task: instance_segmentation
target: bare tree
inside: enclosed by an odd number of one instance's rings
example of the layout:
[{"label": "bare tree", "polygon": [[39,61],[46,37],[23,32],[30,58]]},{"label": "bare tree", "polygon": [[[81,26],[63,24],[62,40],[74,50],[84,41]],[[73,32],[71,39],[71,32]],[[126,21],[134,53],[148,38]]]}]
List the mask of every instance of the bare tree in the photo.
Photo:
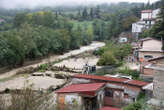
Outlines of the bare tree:
[{"label": "bare tree", "polygon": [[40,91],[34,91],[30,88],[25,88],[22,90],[18,91],[14,91],[10,93],[10,100],[8,103],[1,95],[0,100],[0,110],[51,110],[55,109],[54,106],[56,105],[53,105],[53,101],[54,101],[51,95],[52,95],[52,94],[45,92],[47,93],[44,93]]}]

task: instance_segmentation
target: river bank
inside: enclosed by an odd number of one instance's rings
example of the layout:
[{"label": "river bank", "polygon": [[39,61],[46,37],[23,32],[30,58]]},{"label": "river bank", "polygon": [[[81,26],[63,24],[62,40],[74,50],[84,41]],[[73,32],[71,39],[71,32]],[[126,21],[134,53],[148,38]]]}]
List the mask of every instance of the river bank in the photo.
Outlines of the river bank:
[{"label": "river bank", "polygon": [[96,41],[93,42],[89,45],[87,46],[83,46],[79,49],[73,50],[62,55],[55,55],[48,57],[50,58],[46,58],[42,60],[41,61],[41,62],[34,64],[26,66],[21,67],[19,68],[13,69],[7,72],[0,75],[0,80],[11,77],[17,74],[18,73],[26,71],[30,69],[31,70],[38,67],[39,65],[44,64],[50,62],[54,62],[58,60],[60,60],[73,56],[75,56],[82,53],[89,51],[95,50],[97,48],[105,46],[105,43],[103,42],[94,42]]}]

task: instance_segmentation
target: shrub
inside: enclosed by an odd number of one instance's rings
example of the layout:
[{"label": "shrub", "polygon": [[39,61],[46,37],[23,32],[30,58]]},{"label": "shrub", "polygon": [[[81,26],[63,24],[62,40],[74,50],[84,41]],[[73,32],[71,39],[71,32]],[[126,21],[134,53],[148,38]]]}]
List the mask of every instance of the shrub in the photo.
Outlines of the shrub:
[{"label": "shrub", "polygon": [[116,58],[114,56],[112,52],[108,51],[104,53],[101,57],[97,64],[100,66],[105,65],[114,65],[118,64],[118,62]]},{"label": "shrub", "polygon": [[136,103],[133,103],[123,108],[123,110],[141,110],[142,106],[143,105],[139,102],[134,102]]},{"label": "shrub", "polygon": [[137,101],[139,101],[143,99],[145,99],[145,93],[144,92],[140,92],[137,98]]},{"label": "shrub", "polygon": [[111,42],[107,42],[106,46],[102,48],[101,48],[95,52],[96,55],[100,55],[101,56],[99,62],[98,60],[98,65],[115,65],[119,66],[123,64],[122,63],[125,57],[126,57],[131,53],[132,49],[131,45],[129,44],[120,44],[122,45],[115,44]]},{"label": "shrub", "polygon": [[44,72],[48,69],[49,65],[47,64],[41,64],[39,67],[39,71],[42,72]]},{"label": "shrub", "polygon": [[132,70],[127,67],[126,67],[123,69],[118,70],[118,73],[122,73],[123,74],[132,76],[133,79],[139,79],[139,76],[140,72],[136,70]]},{"label": "shrub", "polygon": [[103,55],[103,54],[105,50],[105,48],[103,47],[98,49],[97,49],[92,53],[95,55],[99,55],[99,56]]}]

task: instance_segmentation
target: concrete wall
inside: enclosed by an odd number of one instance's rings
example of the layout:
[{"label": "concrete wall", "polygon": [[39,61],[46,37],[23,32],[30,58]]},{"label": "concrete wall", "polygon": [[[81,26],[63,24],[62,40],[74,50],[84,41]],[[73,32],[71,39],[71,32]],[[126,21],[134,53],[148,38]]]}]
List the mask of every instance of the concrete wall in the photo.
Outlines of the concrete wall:
[{"label": "concrete wall", "polygon": [[147,19],[151,19],[152,17],[152,13],[141,13],[141,20]]},{"label": "concrete wall", "polygon": [[153,76],[154,72],[153,69],[148,68],[144,68],[143,73],[145,74],[143,75],[148,75]]},{"label": "concrete wall", "polygon": [[158,52],[141,52],[140,50],[139,54],[139,58],[142,58],[146,61],[150,59],[145,59],[144,57],[145,55],[149,55],[153,56],[153,58],[159,57],[164,55],[162,54],[164,53]]},{"label": "concrete wall", "polygon": [[83,102],[82,97],[77,94],[71,93],[73,94],[57,94],[57,109],[60,110],[66,110],[64,109],[70,110],[74,110],[78,109],[79,110],[83,110],[83,106],[82,108]]},{"label": "concrete wall", "polygon": [[145,26],[137,23],[133,23],[132,26],[132,33],[138,32],[137,33],[143,32],[142,31],[142,30],[144,27]]},{"label": "concrete wall", "polygon": [[159,13],[160,13],[160,9],[155,9],[157,10],[153,10],[152,14],[152,18],[155,19],[157,18]]},{"label": "concrete wall", "polygon": [[154,79],[153,83],[154,83],[153,93],[154,97],[155,98],[160,100],[164,100],[164,70],[155,70]]},{"label": "concrete wall", "polygon": [[157,40],[151,39],[153,40],[148,40],[143,42],[142,50],[143,49],[144,50],[157,51],[161,51],[162,46],[162,42]]}]

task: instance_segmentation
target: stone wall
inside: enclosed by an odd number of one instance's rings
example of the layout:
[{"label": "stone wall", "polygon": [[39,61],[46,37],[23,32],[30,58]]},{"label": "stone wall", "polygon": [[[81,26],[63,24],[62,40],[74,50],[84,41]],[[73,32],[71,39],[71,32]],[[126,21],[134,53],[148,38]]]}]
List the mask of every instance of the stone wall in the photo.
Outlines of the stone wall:
[{"label": "stone wall", "polygon": [[164,70],[155,70],[154,79],[153,84],[154,82],[154,88],[153,92],[154,98],[161,100],[164,100]]}]

